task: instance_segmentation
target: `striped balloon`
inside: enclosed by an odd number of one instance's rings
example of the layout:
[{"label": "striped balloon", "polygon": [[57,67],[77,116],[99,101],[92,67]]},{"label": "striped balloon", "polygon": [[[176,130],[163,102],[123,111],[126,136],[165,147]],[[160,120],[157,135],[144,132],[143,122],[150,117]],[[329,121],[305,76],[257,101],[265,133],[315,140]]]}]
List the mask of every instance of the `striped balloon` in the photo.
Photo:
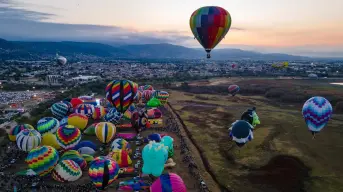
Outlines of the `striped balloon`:
[{"label": "striped balloon", "polygon": [[134,98],[133,102],[135,103],[139,103],[142,97],[143,93],[143,91],[140,91],[138,90]]},{"label": "striped balloon", "polygon": [[61,101],[61,102],[67,105],[69,110],[67,111],[69,112],[73,112],[73,105],[68,101],[65,100]]},{"label": "striped balloon", "polygon": [[144,85],[143,90],[149,90],[153,91],[154,89],[152,85]]},{"label": "striped balloon", "polygon": [[88,163],[86,164],[90,164],[94,159],[95,158],[91,155],[85,154],[81,154],[82,158]]},{"label": "striped balloon", "polygon": [[303,116],[308,127],[311,132],[314,133],[321,131],[326,125],[330,119],[332,115],[333,111],[332,106],[328,100],[322,97],[317,96],[311,98],[307,100],[303,106],[302,111]]},{"label": "striped balloon", "polygon": [[41,146],[43,147],[38,147],[33,149],[29,152],[27,157],[26,160],[25,160],[29,167],[31,169],[36,173],[41,176],[44,176],[48,174],[53,170],[59,159],[59,156],[57,150],[52,147],[48,146]]},{"label": "striped balloon", "polygon": [[114,80],[107,85],[105,90],[107,99],[120,113],[124,113],[132,103],[137,92],[138,87],[136,86],[138,85],[133,82],[128,80]]},{"label": "striped balloon", "polygon": [[154,91],[150,90],[144,90],[143,93],[143,102],[148,102],[153,96]]},{"label": "striped balloon", "polygon": [[60,126],[59,122],[56,118],[50,117],[45,117],[41,119],[40,119],[37,124],[37,129],[41,134],[42,135],[46,133],[55,133],[59,127]]},{"label": "striped balloon", "polygon": [[95,158],[92,162],[90,167],[88,173],[93,183],[97,189],[103,190],[117,179],[119,172],[119,167],[117,163],[111,159],[107,157],[100,156],[100,157]]},{"label": "striped balloon", "polygon": [[78,180],[82,175],[82,171],[79,165],[72,160],[61,160],[56,166],[52,172],[52,176],[54,180],[61,182],[70,182]]},{"label": "striped balloon", "polygon": [[72,125],[78,128],[82,131],[83,130],[87,127],[88,121],[88,117],[86,115],[78,114],[75,113],[68,116],[68,125]]},{"label": "striped balloon", "polygon": [[104,107],[102,106],[95,106],[94,109],[93,115],[92,115],[94,120],[99,120],[105,116],[106,112]]},{"label": "striped balloon", "polygon": [[92,117],[94,110],[94,106],[89,104],[81,104],[77,106],[74,110],[75,113],[80,114],[86,115],[88,117]]},{"label": "striped balloon", "polygon": [[121,168],[130,166],[132,163],[132,161],[127,151],[126,150],[116,149],[112,151],[107,155],[107,156],[111,158],[118,163],[119,167]]},{"label": "striped balloon", "polygon": [[162,174],[157,180],[153,182],[150,188],[150,192],[187,192],[186,186],[185,186],[184,182],[180,176],[174,173],[169,173],[165,174]]},{"label": "striped balloon", "polygon": [[37,147],[40,145],[42,138],[41,139],[41,134],[37,131],[33,129],[23,129],[16,137],[16,141],[18,148],[24,151],[29,151],[36,147]]},{"label": "striped balloon", "polygon": [[16,137],[18,133],[19,134],[22,130],[27,129],[33,129],[35,128],[31,125],[27,124],[20,124],[22,125],[18,125],[11,128],[8,134],[10,141],[16,141]]},{"label": "striped balloon", "polygon": [[94,98],[91,96],[81,96],[78,98],[82,100],[84,104],[89,104],[95,106],[97,105],[96,98]]},{"label": "striped balloon", "polygon": [[157,98],[161,103],[163,106],[166,102],[167,104],[167,101],[169,97],[169,93],[165,91],[156,91],[153,93],[153,97]]},{"label": "striped balloon", "polygon": [[99,140],[103,143],[109,143],[114,137],[116,132],[116,128],[114,124],[107,122],[100,122],[100,123],[96,125],[95,130],[96,135]]},{"label": "striped balloon", "polygon": [[68,114],[69,110],[69,108],[65,103],[59,102],[54,104],[53,104],[51,108],[51,111],[54,116],[58,119],[61,119]]},{"label": "striped balloon", "polygon": [[71,125],[61,126],[57,131],[56,134],[57,143],[65,150],[70,149],[77,145],[80,142],[81,138],[81,131],[77,128]]},{"label": "striped balloon", "polygon": [[114,140],[111,145],[111,151],[113,151],[119,149],[128,151],[130,154],[132,151],[131,147],[129,143],[129,141],[128,143],[125,139],[119,138],[118,138]]},{"label": "striped balloon", "polygon": [[135,104],[134,104],[130,105],[130,106],[123,115],[123,118],[127,120],[131,120],[132,115],[135,111],[136,109]]},{"label": "striped balloon", "polygon": [[228,88],[228,92],[233,96],[234,96],[240,91],[240,87],[237,85],[230,85]]},{"label": "striped balloon", "polygon": [[60,159],[61,160],[71,160],[75,162],[79,165],[81,169],[85,169],[87,167],[87,163],[83,158],[79,152],[75,150],[69,150],[65,152],[64,152]]}]

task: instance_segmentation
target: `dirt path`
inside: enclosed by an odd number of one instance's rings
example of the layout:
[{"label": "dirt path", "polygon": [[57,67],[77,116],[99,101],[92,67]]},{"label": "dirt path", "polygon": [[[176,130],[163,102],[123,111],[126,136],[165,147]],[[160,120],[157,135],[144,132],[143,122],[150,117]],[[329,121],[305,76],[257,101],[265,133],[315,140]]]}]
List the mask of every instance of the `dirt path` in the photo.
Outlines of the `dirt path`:
[{"label": "dirt path", "polygon": [[203,153],[203,151],[200,147],[195,141],[180,117],[175,111],[169,103],[168,104],[168,108],[172,115],[176,120],[179,127],[182,135],[186,137],[188,141],[187,142],[193,157],[194,157],[197,164],[199,166],[198,169],[204,179],[204,180],[209,188],[209,190],[213,192],[228,191],[225,187],[220,185],[215,176],[210,166],[209,165],[208,159],[206,157]]}]

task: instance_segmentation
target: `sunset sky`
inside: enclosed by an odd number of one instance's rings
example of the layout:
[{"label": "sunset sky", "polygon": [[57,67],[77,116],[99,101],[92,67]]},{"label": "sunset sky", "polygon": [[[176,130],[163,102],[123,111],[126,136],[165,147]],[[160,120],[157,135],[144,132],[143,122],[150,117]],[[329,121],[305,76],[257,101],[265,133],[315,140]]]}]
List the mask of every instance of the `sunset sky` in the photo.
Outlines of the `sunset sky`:
[{"label": "sunset sky", "polygon": [[321,51],[333,52],[338,51],[343,51],[343,0],[337,0],[201,0],[86,0],[0,0],[0,27],[0,37],[11,39],[42,39],[77,40],[122,41],[126,40],[133,43],[137,40],[145,43],[166,42],[183,45],[190,47],[199,47],[198,43],[193,39],[189,26],[189,18],[193,11],[200,7],[210,5],[221,6],[230,12],[233,21],[230,31],[219,47],[236,47],[250,49],[256,49],[260,51],[279,50],[288,52],[292,50]]}]

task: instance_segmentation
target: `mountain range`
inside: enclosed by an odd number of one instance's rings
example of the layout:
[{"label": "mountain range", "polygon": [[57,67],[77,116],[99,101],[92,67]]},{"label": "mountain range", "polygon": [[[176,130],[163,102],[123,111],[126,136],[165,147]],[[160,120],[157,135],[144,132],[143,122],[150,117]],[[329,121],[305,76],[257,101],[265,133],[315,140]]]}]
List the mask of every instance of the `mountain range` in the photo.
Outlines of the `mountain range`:
[{"label": "mountain range", "polygon": [[[71,42],[67,41],[57,42],[32,42],[8,41],[0,38],[0,59],[6,60],[11,59],[51,59],[58,53],[68,58],[82,58],[80,57],[104,58],[119,59],[117,58],[139,59],[139,58],[146,59],[202,59],[206,57],[206,53],[205,50],[189,48],[181,46],[164,43],[160,44],[126,45],[116,46],[101,43],[79,42]],[[212,59],[217,60],[240,60],[244,59],[257,60],[307,60],[312,58],[301,56],[297,56],[278,53],[273,53],[265,54],[257,52],[241,50],[241,49],[228,49],[216,49],[211,52]]]}]

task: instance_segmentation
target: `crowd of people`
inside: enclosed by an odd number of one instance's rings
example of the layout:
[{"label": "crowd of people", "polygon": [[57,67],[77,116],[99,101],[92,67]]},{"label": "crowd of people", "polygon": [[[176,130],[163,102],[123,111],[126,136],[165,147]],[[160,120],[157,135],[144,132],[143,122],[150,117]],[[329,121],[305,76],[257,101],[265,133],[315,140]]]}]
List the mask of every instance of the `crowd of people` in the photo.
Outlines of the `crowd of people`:
[{"label": "crowd of people", "polygon": [[29,100],[37,93],[35,93],[31,91],[30,92],[24,91],[17,91],[15,92],[0,92],[0,104],[6,104],[17,103],[21,103],[27,100]]}]

